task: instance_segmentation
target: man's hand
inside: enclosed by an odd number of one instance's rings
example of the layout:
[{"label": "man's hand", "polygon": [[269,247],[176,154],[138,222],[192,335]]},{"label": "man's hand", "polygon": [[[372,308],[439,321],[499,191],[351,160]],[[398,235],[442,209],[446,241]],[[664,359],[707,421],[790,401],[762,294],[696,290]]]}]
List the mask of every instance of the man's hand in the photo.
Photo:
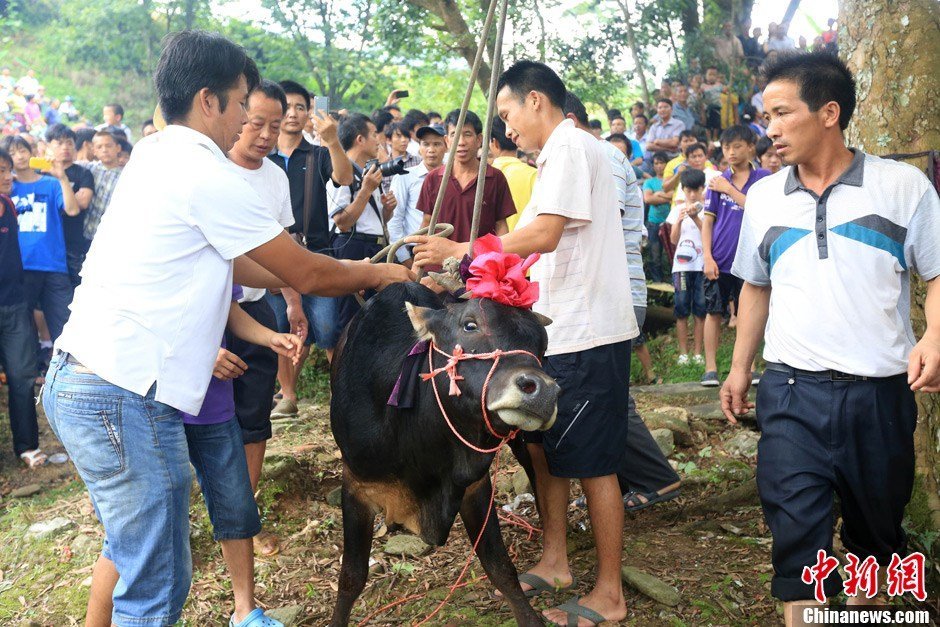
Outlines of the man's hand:
[{"label": "man's hand", "polygon": [[443,237],[433,236],[413,236],[405,239],[406,243],[416,245],[413,251],[415,267],[422,267],[428,265],[441,265],[448,257],[462,258],[468,251],[467,244],[452,241]]},{"label": "man's hand", "polygon": [[335,119],[326,112],[313,110],[311,117],[315,129],[321,140],[321,144],[328,145],[338,142],[338,125]]},{"label": "man's hand", "polygon": [[416,281],[416,276],[411,270],[400,264],[388,263],[379,263],[374,265],[377,282],[374,288],[379,291],[392,284],[401,282]]},{"label": "man's hand", "polygon": [[380,185],[383,178],[380,170],[378,166],[374,166],[370,171],[363,176],[362,181],[362,191],[369,195],[371,195]]},{"label": "man's hand", "polygon": [[284,333],[273,333],[270,338],[268,346],[278,354],[291,359],[292,363],[296,366],[299,362],[300,354],[303,345],[303,341],[295,335]]},{"label": "man's hand", "polygon": [[716,176],[708,182],[707,187],[711,190],[721,193],[729,194],[734,188],[732,184],[723,176]]},{"label": "man's hand", "polygon": [[381,195],[381,199],[383,206],[384,211],[389,215],[393,212],[397,205],[397,200],[393,192],[389,191]]},{"label": "man's hand", "polygon": [[930,393],[940,392],[940,338],[925,334],[912,350],[909,357],[908,376],[908,382],[912,390]]},{"label": "man's hand", "polygon": [[741,417],[756,406],[748,401],[747,394],[751,384],[751,372],[745,369],[732,368],[719,392],[723,414],[731,424],[737,424],[737,417]]},{"label": "man's hand", "polygon": [[707,279],[714,280],[718,280],[720,272],[716,262],[710,257],[706,257],[704,261],[704,274]]},{"label": "man's hand", "polygon": [[217,357],[213,372],[213,376],[224,381],[230,380],[241,376],[248,368],[247,364],[236,355],[228,350],[220,348]]},{"label": "man's hand", "polygon": [[397,96],[400,90],[395,89],[388,96],[386,100],[385,106],[389,106],[395,104],[399,102],[401,98]]},{"label": "man's hand", "polygon": [[49,172],[50,175],[60,180],[65,185],[72,185],[69,181],[62,162],[59,160],[53,159],[51,162],[52,166]]},{"label": "man's hand", "polygon": [[301,344],[306,340],[309,331],[308,322],[302,307],[295,307],[292,303],[288,302],[286,312],[290,327],[290,333],[298,338]]}]

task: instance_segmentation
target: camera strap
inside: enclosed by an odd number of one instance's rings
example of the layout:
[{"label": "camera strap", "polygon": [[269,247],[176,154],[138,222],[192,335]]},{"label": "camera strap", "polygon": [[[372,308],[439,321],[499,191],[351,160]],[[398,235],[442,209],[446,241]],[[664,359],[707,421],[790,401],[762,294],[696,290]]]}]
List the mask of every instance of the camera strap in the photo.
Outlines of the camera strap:
[{"label": "camera strap", "polygon": [[[373,192],[368,199],[368,204],[378,219],[382,227],[382,235],[385,241],[385,246],[390,243],[387,225],[383,217],[382,212],[377,204]],[[356,164],[354,164],[353,171],[353,182],[349,185],[350,191],[350,203],[354,201],[361,188],[362,174]],[[335,222],[331,230],[334,234],[337,232],[337,228]],[[356,234],[356,225],[354,224],[350,232],[352,234]]]}]

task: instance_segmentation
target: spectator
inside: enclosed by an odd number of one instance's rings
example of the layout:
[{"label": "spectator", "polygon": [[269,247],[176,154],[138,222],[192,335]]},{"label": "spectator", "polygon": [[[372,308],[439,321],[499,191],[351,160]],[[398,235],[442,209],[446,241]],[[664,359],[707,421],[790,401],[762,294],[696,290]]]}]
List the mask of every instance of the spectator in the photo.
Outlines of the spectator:
[{"label": "spectator", "polygon": [[746,126],[754,133],[757,138],[763,137],[765,134],[765,129],[760,123],[761,118],[759,116],[756,107],[750,104],[744,104],[741,117],[742,119],[742,125]]},{"label": "spectator", "polygon": [[[17,213],[10,196],[12,192],[14,167],[12,158],[6,150],[0,149],[0,362],[6,375],[8,388],[8,409],[14,452],[31,469],[46,462],[46,455],[39,449],[38,426],[34,396],[34,385],[37,374],[36,357],[36,335],[31,318],[31,309],[28,305],[24,281],[24,273],[18,237]],[[5,68],[5,76],[9,76],[9,68]]]},{"label": "spectator", "polygon": [[429,126],[435,125],[439,125],[443,126],[443,119],[440,113],[433,111],[429,111],[427,114],[429,122]]},{"label": "spectator", "polygon": [[716,58],[727,66],[732,66],[738,63],[745,55],[742,44],[734,32],[732,21],[725,21],[722,26],[720,35],[713,40]]},{"label": "spectator", "polygon": [[[666,220],[671,226],[671,241],[676,247],[673,261],[672,274],[675,291],[674,308],[679,353],[677,364],[684,365],[693,362],[697,364],[705,363],[702,354],[703,333],[706,313],[703,270],[704,264],[701,230],[701,213],[705,189],[705,174],[699,170],[690,168],[682,172],[680,179],[683,200],[675,204]],[[687,319],[690,314],[694,317],[693,345],[694,354],[690,354],[688,348],[688,324]]]},{"label": "spectator", "polygon": [[717,66],[710,66],[706,69],[705,82],[702,86],[702,100],[704,105],[705,127],[708,133],[709,141],[715,141],[720,133],[722,127],[721,123],[722,93],[725,88],[724,84],[721,82]]},{"label": "spectator", "polygon": [[596,119],[591,119],[589,122],[592,134],[599,139],[601,139],[603,135],[603,129],[601,121]]},{"label": "spectator", "polygon": [[[353,181],[352,167],[338,139],[336,122],[331,116],[314,111],[314,119],[329,130],[321,138],[322,146],[314,146],[304,139],[303,132],[309,118],[311,99],[309,92],[300,84],[289,79],[279,83],[286,95],[287,111],[281,123],[276,149],[267,157],[287,173],[294,223],[288,230],[296,242],[314,252],[332,254],[327,206],[327,180],[346,185]],[[315,343],[332,360],[332,353],[342,329],[336,325],[338,301],[332,297],[305,294],[301,295],[288,287],[281,290],[280,294],[268,293],[265,297],[275,313],[278,331],[297,333],[306,338],[296,367],[291,360],[279,357],[278,366],[279,397],[271,415],[276,418],[298,415],[296,387],[302,367],[309,355],[310,346]],[[312,190],[311,198],[307,197],[307,189]]]},{"label": "spectator", "polygon": [[[410,169],[420,164],[422,160],[420,156],[412,155],[409,151],[410,145],[412,141],[411,130],[408,125],[409,119],[406,115],[405,120],[387,125],[384,134],[390,148],[389,160],[400,160],[405,169]],[[388,193],[395,175],[383,177],[381,188],[382,193]]]},{"label": "spectator", "polygon": [[406,152],[415,158],[415,163],[420,162],[419,152],[419,144],[416,137],[416,131],[430,124],[429,117],[419,110],[415,109],[409,111],[402,121],[403,129],[410,140]]},{"label": "spectator", "polygon": [[75,106],[73,98],[67,95],[64,99],[60,108],[60,113],[67,121],[72,122],[76,121],[80,116],[79,112]]},{"label": "spectator", "polygon": [[49,103],[48,107],[44,115],[44,117],[47,127],[51,127],[61,123],[63,121],[63,117],[60,112],[61,102],[57,99],[52,99]]},{"label": "spectator", "polygon": [[380,136],[384,136],[385,130],[388,125],[396,121],[390,112],[383,108],[374,111],[371,117],[372,120],[375,125]]},{"label": "spectator", "polygon": [[87,162],[95,159],[93,141],[96,131],[92,128],[80,128],[78,129],[73,129],[76,137],[75,141],[76,147],[76,156],[75,160],[78,162]]},{"label": "spectator", "polygon": [[737,302],[742,282],[730,272],[737,248],[746,196],[751,186],[765,176],[771,174],[766,170],[754,168],[751,161],[754,150],[755,136],[751,130],[742,126],[732,126],[723,132],[721,138],[722,151],[729,163],[729,168],[709,181],[708,187],[711,194],[702,221],[702,237],[704,260],[706,306],[707,314],[705,330],[705,372],[701,380],[702,386],[717,387],[719,383],[717,368],[717,353],[723,317],[730,315],[729,301]]},{"label": "spectator", "polygon": [[[629,138],[625,135],[621,134],[612,134],[607,137],[606,141],[610,142],[622,152],[628,159],[633,169],[634,175],[637,180],[641,180],[649,176],[638,167],[642,164],[642,153],[639,143],[635,140]],[[636,155],[641,156],[634,158]]]},{"label": "spectator", "polygon": [[[706,180],[706,184],[713,178],[720,175],[720,170],[715,169],[712,165],[713,161],[706,157],[706,148],[704,144],[698,143],[687,146],[685,153],[685,160],[675,169],[680,172],[686,169],[696,169],[704,172]],[[672,202],[673,210],[678,203],[684,202],[684,192],[681,184],[676,184]]]},{"label": "spectator", "polygon": [[154,121],[152,118],[147,120],[142,124],[141,131],[141,137],[143,138],[158,132],[158,130],[154,123]]},{"label": "spectator", "polygon": [[630,115],[632,119],[639,115],[646,115],[646,105],[641,101],[637,101],[631,106],[630,111]]},{"label": "spectator", "polygon": [[[332,182],[327,183],[328,215],[331,223],[332,247],[335,256],[340,259],[360,260],[372,257],[385,246],[389,244],[386,225],[397,204],[393,193],[381,193],[382,174],[377,164],[366,170],[367,163],[376,159],[379,141],[375,125],[368,117],[360,114],[351,114],[339,126],[339,139],[353,168],[353,184],[339,186]],[[335,323],[342,330],[359,309],[359,304],[353,296],[339,298]]]},{"label": "spectator", "polygon": [[838,55],[838,32],[835,26],[837,22],[835,19],[831,18],[827,21],[828,27],[826,31],[822,33],[821,37],[824,45],[824,49],[835,55]]},{"label": "spectator", "polygon": [[[389,238],[393,243],[420,230],[425,214],[417,207],[423,183],[428,173],[442,164],[446,149],[445,141],[446,131],[442,125],[430,125],[417,130],[422,162],[409,170],[407,174],[393,178],[391,191],[397,203],[392,216],[388,223]],[[397,259],[409,267],[412,265],[411,246],[402,246],[397,252]]]},{"label": "spectator", "polygon": [[34,96],[38,91],[39,83],[35,76],[37,75],[33,69],[28,69],[26,74],[17,81],[16,85],[22,89],[24,96]]},{"label": "spectator", "polygon": [[401,110],[399,106],[392,104],[394,105],[386,105],[383,109],[391,115],[394,121],[400,121],[404,118]]},{"label": "spectator", "polygon": [[[465,242],[470,240],[474,201],[480,164],[478,153],[481,147],[483,126],[479,117],[473,111],[467,111],[464,124],[458,137],[456,126],[460,111],[455,109],[446,116],[446,121],[448,147],[452,142],[457,144],[452,174],[447,184],[438,221],[452,224],[456,230],[448,238],[455,242]],[[482,236],[491,233],[502,235],[508,232],[507,219],[516,215],[516,209],[506,177],[498,169],[488,165],[485,171],[483,202],[480,218],[478,235]],[[423,185],[417,207],[426,214],[422,226],[428,226],[445,170],[442,165],[428,174]]]},{"label": "spectator", "polygon": [[[633,131],[631,135],[627,135],[630,139],[634,140],[640,148],[640,155],[645,155],[646,151],[647,135],[647,130],[649,123],[648,118],[642,114],[638,114],[633,119]],[[634,160],[640,158],[634,151]]]},{"label": "spectator", "polygon": [[768,39],[764,46],[765,53],[776,52],[787,52],[793,50],[795,46],[794,42],[787,34],[789,24],[785,23],[778,25],[775,23],[770,23],[768,30]]},{"label": "spectator", "polygon": [[85,217],[84,232],[85,239],[90,243],[94,238],[102,218],[109,206],[113,194],[123,169],[119,164],[120,145],[111,133],[102,130],[95,133],[92,140],[93,149],[96,160],[79,162],[84,167],[91,171],[95,182],[95,187],[93,196]]},{"label": "spectator", "polygon": [[24,115],[26,123],[30,130],[40,130],[45,124],[40,106],[36,100],[34,95],[26,95],[25,97],[26,103],[24,109]]},{"label": "spectator", "polygon": [[492,137],[490,145],[490,153],[495,156],[491,165],[504,175],[508,184],[513,202],[516,209],[516,214],[505,219],[509,232],[513,230],[524,208],[528,205],[537,176],[537,170],[519,159],[517,146],[506,134],[506,126],[504,121],[496,115],[492,122]]},{"label": "spectator", "polygon": [[755,149],[758,162],[761,168],[765,169],[774,174],[782,168],[782,161],[771,139],[765,135],[756,141]]},{"label": "spectator", "polygon": [[763,116],[764,112],[763,107],[763,90],[766,85],[762,76],[758,76],[754,89],[754,93],[749,103],[754,106],[760,116]]},{"label": "spectator", "polygon": [[626,131],[626,122],[624,118],[620,115],[616,115],[609,120],[610,134],[624,134]]},{"label": "spectator", "polygon": [[127,141],[132,141],[132,136],[130,128],[123,122],[124,110],[121,104],[113,103],[104,106],[102,110],[102,115],[104,122],[96,127],[96,130],[101,130],[113,127],[123,132]]},{"label": "spectator", "polygon": [[69,305],[72,299],[73,289],[69,276],[62,220],[62,215],[77,216],[80,211],[64,166],[60,158],[53,159],[49,174],[38,174],[30,166],[31,151],[27,142],[20,136],[4,138],[1,146],[12,156],[15,178],[11,198],[18,214],[19,240],[24,272],[24,287],[27,304],[33,309],[42,309],[53,342],[58,338],[69,316]]},{"label": "spectator", "polygon": [[657,114],[659,119],[651,125],[645,136],[646,140],[644,162],[647,169],[652,170],[652,152],[664,151],[671,156],[678,154],[679,136],[685,129],[684,124],[680,121],[672,117],[672,102],[667,99],[660,99],[657,103]]},{"label": "spectator", "polygon": [[660,228],[670,213],[670,205],[672,194],[663,190],[663,174],[667,164],[668,156],[665,152],[660,151],[653,154],[653,161],[654,175],[644,181],[643,186],[644,201],[649,207],[646,223],[648,235],[649,271],[647,275],[652,282],[659,283],[663,281],[662,261],[663,253],[663,248],[658,236]]},{"label": "spectator", "polygon": [[751,32],[751,21],[749,17],[741,22],[740,28],[741,32],[738,36],[746,62],[751,67],[755,67],[759,65],[763,59],[764,55],[759,39],[761,33],[760,29],[754,29],[753,34]]},{"label": "spectator", "polygon": [[689,105],[689,90],[687,86],[680,84],[673,89],[674,98],[672,108],[672,116],[683,123],[686,131],[691,131],[696,123],[696,117]]},{"label": "spectator", "polygon": [[[671,194],[677,189],[681,173],[687,166],[685,165],[686,159],[685,151],[691,146],[698,143],[697,137],[691,131],[683,131],[679,137],[679,154],[667,162],[663,175],[662,190]],[[704,169],[714,168],[710,161],[705,161],[704,165]]]},{"label": "spectator", "polygon": [[720,110],[721,128],[723,130],[735,125],[738,123],[738,112],[739,98],[732,86],[724,85],[721,92],[720,99],[721,106]]},{"label": "spectator", "polygon": [[118,155],[118,165],[122,168],[127,164],[130,159],[133,148],[130,142],[122,137],[118,137],[118,146],[119,150]]},{"label": "spectator", "polygon": [[16,83],[15,79],[12,77],[10,68],[5,66],[0,70],[0,88],[10,92],[12,91]]},{"label": "spectator", "polygon": [[93,200],[95,181],[93,174],[86,168],[76,163],[76,134],[64,124],[58,124],[47,129],[46,139],[50,142],[53,158],[61,162],[72,188],[79,211],[78,215],[72,216],[66,215],[62,217],[67,266],[69,275],[73,288],[80,284],[80,271],[88,250],[88,241],[84,236],[84,231],[86,212]]}]

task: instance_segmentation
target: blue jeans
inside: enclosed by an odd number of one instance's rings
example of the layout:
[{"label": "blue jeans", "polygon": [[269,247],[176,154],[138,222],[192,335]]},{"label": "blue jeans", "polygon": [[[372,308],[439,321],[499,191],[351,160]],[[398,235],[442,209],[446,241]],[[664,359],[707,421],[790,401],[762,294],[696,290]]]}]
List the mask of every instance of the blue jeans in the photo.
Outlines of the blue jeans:
[{"label": "blue jeans", "polygon": [[213,529],[214,540],[246,539],[254,537],[261,531],[261,521],[251,487],[241,430],[238,422],[234,417],[226,422],[206,425],[184,424],[190,460],[196,471]]},{"label": "blue jeans", "polygon": [[26,451],[37,449],[39,445],[37,418],[34,397],[34,385],[37,374],[36,355],[36,333],[30,311],[25,302],[9,306],[0,306],[0,362],[6,374],[9,388],[9,414],[14,450],[17,456]]},{"label": "blue jeans", "polygon": [[[335,347],[343,328],[337,324],[339,298],[318,296],[302,295],[302,308],[307,319],[309,332],[304,345],[309,346],[315,343],[320,348],[324,350],[330,350]],[[282,295],[269,293],[264,296],[275,313],[279,332],[284,333],[290,332],[290,327],[287,317],[287,305]]]},{"label": "blue jeans", "polygon": [[106,539],[102,555],[114,562],[120,577],[114,590],[112,622],[117,625],[172,625],[178,621],[190,588],[192,573],[188,515],[191,480],[186,436],[179,413],[172,407],[154,400],[155,385],[145,397],[110,384],[79,365],[67,363],[66,354],[60,352],[53,357],[41,396],[46,415],[55,434],[65,447],[87,487],[97,515],[104,528]]}]

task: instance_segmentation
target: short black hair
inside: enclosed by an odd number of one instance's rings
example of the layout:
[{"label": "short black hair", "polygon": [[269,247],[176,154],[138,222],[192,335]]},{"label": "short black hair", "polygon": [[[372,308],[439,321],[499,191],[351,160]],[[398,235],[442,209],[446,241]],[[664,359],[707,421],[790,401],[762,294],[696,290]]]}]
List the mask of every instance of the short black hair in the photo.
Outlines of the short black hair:
[{"label": "short black hair", "polygon": [[220,107],[223,111],[228,105],[227,91],[244,75],[249,92],[255,88],[261,79],[256,65],[241,46],[218,34],[195,30],[185,30],[168,37],[153,77],[162,113],[167,123],[172,123],[188,115],[191,111],[193,98],[201,89],[206,88],[219,98]]},{"label": "short black hair", "polygon": [[719,69],[717,65],[708,65],[706,68],[706,72],[711,69],[718,71]]},{"label": "short black hair", "polygon": [[646,115],[642,114],[638,114],[632,118],[635,119],[640,118],[644,119],[644,121],[648,123],[649,122],[649,118]]},{"label": "short black hair", "polygon": [[154,120],[151,118],[146,120],[145,120],[141,126],[141,130],[142,134],[145,129],[149,126],[155,126]]},{"label": "short black hair", "polygon": [[121,104],[114,103],[110,104],[106,104],[105,107],[111,109],[114,114],[122,117],[123,120],[124,110]]},{"label": "short black hair", "polygon": [[498,116],[494,116],[492,121],[491,138],[496,141],[500,149],[504,151],[515,151],[518,149],[513,140],[506,136],[506,123]]},{"label": "short black hair", "polygon": [[766,136],[761,136],[757,141],[755,145],[755,150],[758,160],[773,146],[773,142],[770,138]]},{"label": "short black hair", "polygon": [[720,136],[720,143],[722,146],[737,141],[742,141],[752,146],[755,142],[755,133],[749,127],[741,125],[734,125],[725,129]]},{"label": "short black hair", "polygon": [[630,107],[638,107],[642,110],[645,111],[646,107],[645,103],[641,101],[637,101]]},{"label": "short black hair", "polygon": [[[483,125],[479,116],[472,111],[468,110],[465,117],[464,126],[470,126],[478,136],[483,132]],[[460,109],[455,109],[448,113],[444,123],[445,129],[448,133],[451,126],[456,127],[459,117]]]},{"label": "short black hair", "polygon": [[115,139],[115,141],[126,140],[127,138],[127,134],[125,130],[120,127],[113,125],[109,125],[102,130],[111,134]]},{"label": "short black hair", "polygon": [[352,113],[345,118],[339,125],[338,134],[343,150],[348,150],[352,148],[358,136],[365,136],[369,133],[368,124],[374,124],[369,117],[359,113]]},{"label": "short black hair", "polygon": [[692,190],[701,189],[704,187],[706,182],[705,175],[703,171],[691,168],[685,168],[680,175],[680,183],[683,188]]},{"label": "short black hair", "polygon": [[402,120],[402,122],[408,130],[403,133],[410,136],[412,131],[416,125],[425,126],[430,125],[430,119],[425,113],[417,109],[413,109],[406,114]]},{"label": "short black hair", "polygon": [[602,125],[601,121],[597,119],[590,119],[589,122],[589,126],[593,129],[597,129],[599,130],[603,128]]},{"label": "short black hair", "polygon": [[606,139],[607,142],[612,143],[623,143],[626,147],[626,154],[629,158],[633,158],[633,149],[632,142],[627,138],[625,134],[621,133],[614,133],[609,135]]},{"label": "short black hair", "polygon": [[443,119],[440,113],[436,111],[429,111],[427,112],[427,116],[430,120],[430,118],[439,118]]},{"label": "short black hair", "polygon": [[698,141],[697,143],[687,146],[683,153],[687,158],[692,153],[696,151],[701,150],[708,156],[708,151],[706,145]]},{"label": "short black hair", "polygon": [[588,124],[588,116],[586,110],[581,100],[571,91],[567,91],[565,100],[564,111],[565,115],[573,114],[578,123],[587,126]]},{"label": "short black hair", "polygon": [[502,73],[497,84],[497,94],[506,87],[522,101],[531,91],[543,92],[552,104],[560,109],[564,109],[566,95],[567,91],[561,78],[546,64],[530,60],[520,60]]},{"label": "short black hair", "polygon": [[16,148],[24,148],[32,154],[32,147],[26,139],[20,135],[10,135],[3,137],[0,141],[0,149],[1,149],[11,154]]},{"label": "short black hair", "polygon": [[282,113],[286,113],[287,107],[287,103],[286,94],[283,88],[277,83],[268,79],[261,79],[258,85],[252,93],[260,92],[265,97],[280,103],[282,108]]},{"label": "short black hair", "polygon": [[669,161],[669,157],[667,153],[663,151],[656,151],[652,156],[652,161],[656,161],[658,160],[668,164]]},{"label": "short black hair", "polygon": [[618,109],[614,108],[607,110],[607,115],[609,121],[617,117],[622,117],[622,112]]},{"label": "short black hair", "polygon": [[383,108],[377,110],[372,114],[371,118],[379,133],[384,133],[386,126],[395,120],[392,114]]},{"label": "short black hair", "polygon": [[387,105],[383,107],[383,110],[388,111],[395,110],[399,112],[401,112],[401,108],[397,105],[393,104],[391,105]]},{"label": "short black hair", "polygon": [[282,80],[277,84],[281,87],[285,94],[285,103],[287,94],[293,94],[302,96],[305,102],[306,108],[309,110],[311,103],[311,99],[310,92],[298,82],[291,80]]},{"label": "short black hair", "polygon": [[671,108],[673,105],[673,103],[671,99],[667,98],[661,98],[656,101],[657,106],[660,103],[665,103],[669,105]]},{"label": "short black hair", "polygon": [[131,153],[133,148],[131,143],[127,139],[121,138],[116,138],[118,146],[121,152],[127,153],[129,156]]},{"label": "short black hair", "polygon": [[695,133],[690,130],[685,130],[681,131],[678,137],[680,142],[681,142],[681,140],[687,137],[690,137],[694,139],[697,139]]},{"label": "short black hair", "polygon": [[856,107],[856,80],[844,62],[829,52],[819,51],[814,52],[779,55],[774,61],[766,63],[761,72],[768,85],[774,81],[792,81],[798,85],[800,98],[813,112],[817,111],[828,102],[834,101],[840,106],[839,123],[840,129],[844,131],[847,127]]},{"label": "short black hair", "polygon": [[77,138],[75,132],[65,124],[58,123],[48,128],[45,137],[46,141],[50,142],[55,141],[59,141],[71,139],[73,142],[77,142]]},{"label": "short black hair", "polygon": [[390,139],[396,131],[406,137],[410,137],[410,129],[404,121],[400,121],[398,122],[393,122],[385,126],[384,133],[385,137]]},{"label": "short black hair", "polygon": [[617,120],[621,120],[625,122],[626,122],[626,119],[621,115],[617,115],[609,119],[609,123],[612,123]]},{"label": "short black hair", "polygon": [[0,162],[5,162],[12,170],[13,166],[13,161],[11,156],[7,150],[0,148]]},{"label": "short black hair", "polygon": [[83,128],[75,131],[76,137],[76,150],[81,150],[85,143],[90,142],[96,133],[95,129],[91,128]]}]

